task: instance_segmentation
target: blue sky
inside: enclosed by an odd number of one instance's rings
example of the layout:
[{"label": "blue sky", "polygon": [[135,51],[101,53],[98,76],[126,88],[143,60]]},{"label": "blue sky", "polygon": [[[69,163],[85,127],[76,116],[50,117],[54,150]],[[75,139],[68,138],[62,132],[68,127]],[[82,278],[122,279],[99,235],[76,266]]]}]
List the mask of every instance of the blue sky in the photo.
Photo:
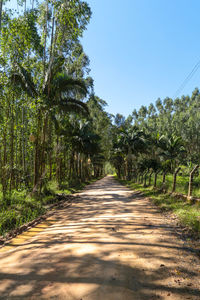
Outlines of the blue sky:
[{"label": "blue sky", "polygon": [[[95,91],[98,96],[107,101],[108,104],[107,111],[114,114],[118,112],[128,117],[135,108],[139,109],[141,105],[148,105],[155,102],[157,98],[174,97],[175,93],[194,66],[200,59],[200,0],[195,0],[86,0],[89,4],[93,13],[88,29],[84,34],[82,41],[86,54],[90,57],[91,76],[95,79]],[[191,94],[195,87],[200,87],[200,67],[199,69],[178,96],[185,94]],[[11,0],[10,5],[16,3],[16,0]]]},{"label": "blue sky", "polygon": [[[132,112],[134,108],[138,109],[142,105],[148,105],[152,102],[154,103],[159,96],[162,99],[168,96],[173,97],[176,91],[197,62],[200,60],[200,20],[199,16],[200,8],[200,1],[190,0],[87,0],[93,12],[92,18],[87,31],[85,33],[82,41],[84,48],[90,59],[91,65],[91,74],[95,81],[95,91],[97,95],[107,101],[108,105],[107,110],[115,115],[118,112],[126,116]],[[200,86],[200,68],[179,95],[186,94],[191,94],[194,88]]]}]

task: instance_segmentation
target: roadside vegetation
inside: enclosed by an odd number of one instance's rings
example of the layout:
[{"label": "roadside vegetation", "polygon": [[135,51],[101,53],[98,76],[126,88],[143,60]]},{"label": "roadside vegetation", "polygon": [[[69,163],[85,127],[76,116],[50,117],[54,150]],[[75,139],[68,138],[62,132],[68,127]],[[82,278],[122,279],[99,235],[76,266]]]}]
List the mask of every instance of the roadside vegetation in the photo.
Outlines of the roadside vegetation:
[{"label": "roadside vegetation", "polygon": [[200,141],[199,137],[200,127],[200,117],[199,113],[200,105],[200,93],[198,89],[195,89],[191,97],[187,96],[183,96],[174,100],[170,98],[165,98],[162,102],[159,98],[154,105],[150,103],[149,107],[142,106],[138,111],[134,110],[132,114],[126,118],[119,114],[115,118],[115,122],[113,130],[113,146],[111,152],[111,160],[115,168],[118,179],[127,184],[133,189],[140,190],[147,196],[151,197],[155,203],[165,210],[173,211],[183,225],[187,225],[199,237],[200,229],[200,177],[199,173],[200,157]]},{"label": "roadside vegetation", "polygon": [[0,235],[29,221],[44,213],[48,205],[57,201],[57,193],[69,194],[82,188],[88,183],[102,176],[105,172],[105,164],[109,158],[109,150],[111,146],[110,129],[112,116],[105,111],[106,102],[95,95],[93,79],[89,75],[89,58],[85,53],[80,40],[91,18],[91,10],[87,3],[81,0],[67,1],[57,1],[51,0],[37,1],[15,0],[16,10],[9,8],[9,1],[0,1],[0,161]]},{"label": "roadside vegetation", "polygon": [[8,232],[17,228],[24,224],[33,220],[47,212],[51,204],[55,204],[62,200],[67,198],[66,196],[80,191],[87,185],[97,180],[98,178],[91,179],[85,182],[79,182],[72,184],[66,183],[60,188],[56,182],[49,182],[45,188],[40,195],[36,195],[32,196],[27,194],[26,190],[21,191],[14,191],[10,194],[8,198],[3,200],[2,195],[0,205],[1,205],[0,218],[0,235],[4,235]]},{"label": "roadside vegetation", "polygon": [[[127,118],[119,114],[115,116],[105,111],[107,102],[95,94],[94,82],[90,75],[89,58],[84,51],[81,40],[92,14],[87,2],[80,0],[67,1],[63,0],[58,1],[50,0],[36,1],[16,0],[16,10],[8,8],[9,1],[0,1],[0,234],[31,220],[45,212],[45,206],[54,201],[59,193],[67,194],[89,182],[106,174],[115,172],[120,180],[128,180],[133,186],[143,188],[147,191],[154,193],[153,187],[163,191],[164,195],[159,194],[163,207],[171,205],[166,203],[168,192],[177,192],[186,196],[190,202],[200,197],[200,177],[199,173],[200,155],[200,92],[196,88],[192,95],[174,99],[169,98],[159,99],[148,107],[142,106],[138,111],[134,110]],[[185,209],[194,208],[197,212],[191,218],[195,224],[199,213],[198,206],[182,202]]]}]

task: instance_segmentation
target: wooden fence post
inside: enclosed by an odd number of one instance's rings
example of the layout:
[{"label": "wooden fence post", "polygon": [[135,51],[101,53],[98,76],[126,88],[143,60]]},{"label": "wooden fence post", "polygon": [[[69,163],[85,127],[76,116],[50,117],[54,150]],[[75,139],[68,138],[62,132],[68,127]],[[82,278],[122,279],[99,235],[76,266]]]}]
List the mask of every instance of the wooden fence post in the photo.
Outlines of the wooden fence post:
[{"label": "wooden fence post", "polygon": [[162,185],[165,185],[166,177],[166,172],[164,170],[163,175]]},{"label": "wooden fence post", "polygon": [[178,167],[174,174],[173,181],[172,193],[175,192],[176,188],[176,180],[178,172],[181,170],[181,167]]},{"label": "wooden fence post", "polygon": [[165,181],[166,183],[166,173],[168,172],[164,171],[162,175],[163,175],[162,186],[162,190],[165,191],[166,190],[166,186]]},{"label": "wooden fence post", "polygon": [[189,178],[188,194],[188,196],[189,201],[192,195],[193,183],[193,177],[195,172],[199,167],[199,165],[196,165],[190,173]]}]

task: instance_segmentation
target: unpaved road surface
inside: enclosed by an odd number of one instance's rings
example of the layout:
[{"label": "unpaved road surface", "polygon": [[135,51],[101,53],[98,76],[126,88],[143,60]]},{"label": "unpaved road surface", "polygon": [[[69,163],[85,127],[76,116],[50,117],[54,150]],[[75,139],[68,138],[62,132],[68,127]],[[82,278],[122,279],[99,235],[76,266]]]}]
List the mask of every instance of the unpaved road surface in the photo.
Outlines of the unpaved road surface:
[{"label": "unpaved road surface", "polygon": [[199,260],[176,234],[173,226],[158,211],[149,200],[122,186],[111,177],[107,177],[91,185],[76,197],[71,206],[56,210],[54,215],[45,222],[39,225],[10,242],[10,246],[3,247],[0,253],[0,299],[56,299],[79,300],[134,300],[163,299],[172,300],[187,299],[200,300],[200,264]]}]

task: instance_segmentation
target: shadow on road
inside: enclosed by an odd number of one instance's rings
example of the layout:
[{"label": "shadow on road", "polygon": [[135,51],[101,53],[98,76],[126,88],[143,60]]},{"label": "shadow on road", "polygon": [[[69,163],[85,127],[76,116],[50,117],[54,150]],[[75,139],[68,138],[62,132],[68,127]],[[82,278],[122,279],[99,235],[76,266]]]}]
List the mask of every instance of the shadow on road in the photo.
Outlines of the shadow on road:
[{"label": "shadow on road", "polygon": [[200,299],[198,260],[184,244],[174,235],[174,227],[167,222],[150,202],[137,193],[133,193],[119,184],[110,177],[106,177],[85,189],[70,207],[60,209],[48,220],[49,226],[30,240],[25,240],[25,242],[11,251],[0,254],[0,299],[40,299],[95,300],[112,300],[169,299]]}]

